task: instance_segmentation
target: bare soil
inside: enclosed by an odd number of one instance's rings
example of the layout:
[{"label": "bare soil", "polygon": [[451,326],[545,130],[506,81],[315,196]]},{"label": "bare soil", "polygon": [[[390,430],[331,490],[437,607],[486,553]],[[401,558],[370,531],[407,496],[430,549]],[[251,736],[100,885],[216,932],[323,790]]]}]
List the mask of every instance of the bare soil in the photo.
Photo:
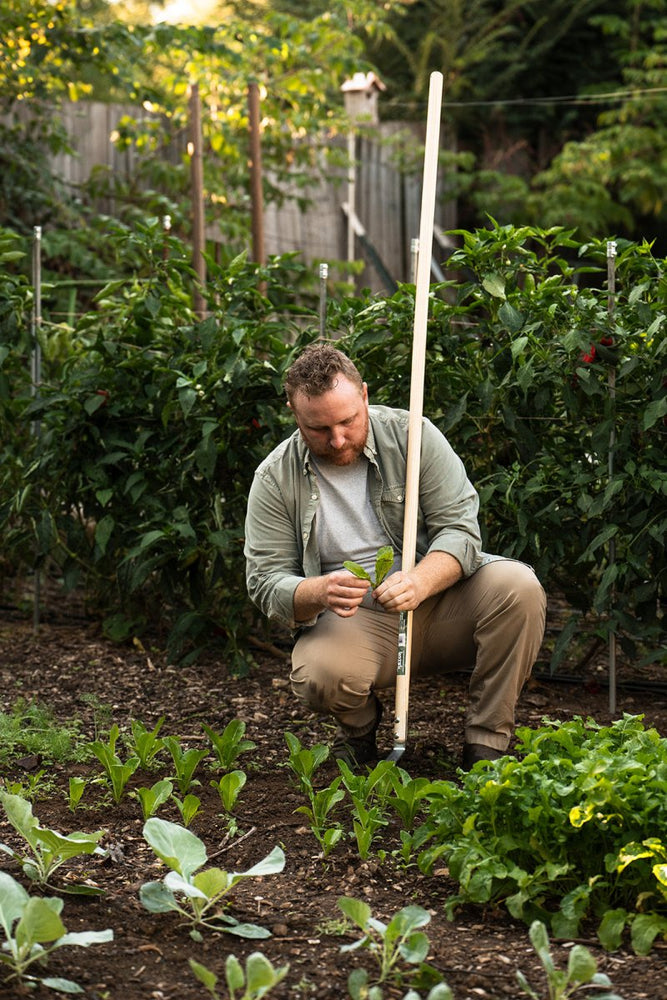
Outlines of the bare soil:
[{"label": "bare soil", "polygon": [[[273,649],[255,649],[257,665],[246,678],[231,677],[223,664],[209,659],[184,667],[169,666],[159,649],[106,642],[96,624],[68,613],[47,617],[37,630],[13,608],[0,609],[0,710],[9,711],[19,697],[48,705],[60,723],[78,720],[85,740],[95,739],[96,727],[127,726],[132,718],[152,726],[165,715],[161,735],[177,735],[186,745],[205,746],[202,721],[220,730],[233,718],[243,719],[256,748],[238,761],[248,776],[237,810],[238,832],[229,837],[218,794],[209,783],[213,772],[203,766],[196,792],[203,806],[190,827],[205,843],[211,862],[230,871],[244,871],[280,844],[287,858],[283,874],[244,881],[233,891],[233,916],[270,928],[272,937],[252,942],[224,933],[206,932],[202,943],[193,942],[175,914],[148,914],[138,901],[140,884],[165,874],[143,838],[140,802],[126,794],[116,806],[101,785],[88,786],[76,813],[68,808],[68,777],[99,774],[98,762],[54,765],[27,756],[1,777],[26,782],[43,767],[54,782],[46,796],[36,799],[33,809],[43,825],[63,831],[104,829],[107,859],[87,859],[77,872],[105,890],[98,898],[67,896],[62,916],[69,931],[114,928],[114,942],[84,949],[63,949],[51,958],[46,975],[73,977],[93,1000],[198,1000],[209,995],[189,970],[189,956],[218,973],[220,997],[227,997],[223,967],[230,952],[243,961],[251,951],[260,950],[277,966],[289,963],[289,974],[270,997],[332,1000],[347,997],[347,975],[358,964],[372,971],[374,963],[367,951],[341,955],[340,948],[358,936],[344,930],[336,900],[345,894],[366,900],[377,918],[387,921],[407,903],[417,903],[431,912],[429,962],[445,976],[457,1000],[519,1000],[516,970],[521,969],[542,997],[547,997],[546,981],[523,926],[501,909],[465,908],[452,923],[444,917],[444,901],[457,887],[443,872],[424,877],[416,867],[400,868],[388,855],[397,842],[396,830],[388,829],[384,844],[388,859],[361,861],[351,838],[325,859],[297,806],[303,803],[286,768],[285,731],[294,732],[305,746],[329,741],[333,731],[329,720],[305,714],[288,688],[288,645],[281,636],[272,636]],[[415,683],[411,696],[409,744],[399,764],[412,775],[457,780],[468,678],[458,675]],[[545,716],[564,721],[580,714],[607,725],[611,720],[604,648],[597,648],[592,636],[583,635],[567,676],[552,679],[542,659],[518,706],[517,725],[539,726]],[[601,950],[592,932],[584,940],[624,1000],[667,1000],[667,943],[658,943],[648,958],[635,956],[627,947],[611,955]],[[616,718],[623,713],[644,714],[645,722],[667,736],[667,676],[641,671],[619,658]],[[149,785],[169,772],[169,760],[155,774],[136,773],[130,786]],[[392,749],[391,712],[387,712],[378,739],[383,753]],[[556,964],[564,968],[572,941],[552,944]],[[1,816],[0,840],[19,846],[16,833]],[[402,998],[409,985],[384,984],[384,998]],[[0,970],[0,1000],[22,996],[16,985],[3,985]],[[17,866],[8,856],[0,855],[0,867],[22,879]],[[179,822],[177,808],[169,802],[158,815]],[[39,1000],[54,993],[40,987],[31,994]],[[336,772],[333,764],[322,780],[327,784]],[[551,629],[559,612],[550,609]],[[384,703],[393,704],[393,692],[387,692]]]}]

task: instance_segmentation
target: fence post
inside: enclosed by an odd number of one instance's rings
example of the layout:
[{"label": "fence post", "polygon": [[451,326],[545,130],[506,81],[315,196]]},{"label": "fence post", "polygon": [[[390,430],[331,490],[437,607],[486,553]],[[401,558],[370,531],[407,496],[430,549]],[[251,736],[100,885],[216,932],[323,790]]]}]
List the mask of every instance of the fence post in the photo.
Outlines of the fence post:
[{"label": "fence post", "polygon": [[[42,231],[41,226],[35,226],[32,253],[33,304],[31,318],[31,340],[32,344],[31,365],[31,394],[34,398],[38,398],[40,394],[41,376],[41,346],[39,336],[42,321],[41,308],[41,241]],[[33,628],[36,633],[39,626],[41,589],[41,574],[39,565],[36,559],[34,577]],[[31,432],[38,440],[41,434],[41,420],[37,418],[31,422]]]},{"label": "fence post", "polygon": [[320,263],[319,268],[319,276],[320,280],[319,291],[319,307],[320,337],[324,339],[326,331],[326,317],[327,291],[328,263]]},{"label": "fence post", "polygon": [[251,205],[252,246],[253,260],[261,266],[265,264],[262,175],[259,85],[254,81],[248,84],[248,99],[250,146],[250,183]]},{"label": "fence post", "polygon": [[[608,463],[608,477],[611,484],[614,470],[616,373],[613,363],[609,368],[608,381],[611,424],[609,438]],[[609,682],[609,710],[611,715],[616,714],[616,634],[615,629],[611,628],[609,634],[608,664]],[[616,241],[607,241],[607,248],[608,315],[611,327],[613,320],[615,301],[615,279]],[[615,538],[611,537],[608,544],[608,556],[610,568],[615,562]],[[610,606],[613,615],[615,588],[613,582],[610,591]]]},{"label": "fence post", "polygon": [[191,188],[193,231],[192,239],[193,249],[193,266],[196,276],[196,283],[193,298],[194,310],[202,320],[205,316],[205,306],[204,291],[206,283],[206,267],[204,255],[205,245],[202,141],[201,120],[201,109],[198,83],[194,82],[190,86],[189,111],[190,121],[190,140],[188,146],[191,162]]}]

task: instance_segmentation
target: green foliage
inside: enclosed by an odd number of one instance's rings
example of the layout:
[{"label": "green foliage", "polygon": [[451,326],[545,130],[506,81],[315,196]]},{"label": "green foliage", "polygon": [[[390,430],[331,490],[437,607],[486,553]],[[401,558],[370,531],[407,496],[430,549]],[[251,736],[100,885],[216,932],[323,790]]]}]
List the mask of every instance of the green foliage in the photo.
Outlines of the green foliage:
[{"label": "green foliage", "polygon": [[0,712],[0,762],[5,766],[17,757],[32,754],[36,755],[50,763],[62,763],[81,759],[81,741],[78,722],[70,721],[62,724],[57,722],[48,706],[35,701],[27,702],[20,697],[12,706],[10,712]]},{"label": "green foliage", "polygon": [[164,738],[164,745],[171,754],[176,773],[174,778],[181,795],[186,795],[193,784],[199,784],[199,780],[194,778],[195,771],[207,754],[207,750],[198,750],[194,747],[184,748],[181,742],[177,737],[170,736]]},{"label": "green foliage", "polygon": [[518,760],[508,756],[497,761],[477,763],[459,787],[449,782],[434,782],[428,794],[428,813],[421,830],[420,869],[430,871],[437,859],[444,858],[460,891],[446,903],[450,916],[460,903],[504,904],[514,917],[530,923],[539,919],[559,937],[576,938],[584,920],[595,920],[602,945],[618,948],[624,928],[629,927],[635,952],[648,953],[656,936],[667,935],[667,913],[665,889],[665,846],[654,837],[667,823],[664,783],[667,776],[667,742],[654,729],[645,730],[639,717],[627,716],[607,728],[579,718],[567,723],[549,722],[537,729],[519,728]]},{"label": "green foliage", "polygon": [[[430,922],[430,914],[422,907],[413,905],[404,907],[386,924],[372,916],[371,909],[366,902],[349,897],[340,897],[337,904],[347,918],[362,931],[362,937],[353,943],[342,947],[341,951],[345,953],[367,948],[378,963],[378,974],[375,981],[381,983],[391,980],[400,982],[405,972],[401,963],[422,968],[429,951],[430,941],[422,929]],[[368,982],[367,970],[357,969],[352,972],[348,980],[348,989],[352,997],[371,996],[365,992]],[[417,970],[412,968],[409,973],[414,974]]]},{"label": "green foliage", "polygon": [[216,733],[212,727],[202,724],[202,728],[211,742],[219,767],[226,771],[230,770],[240,755],[256,748],[256,744],[252,741],[244,738],[246,725],[242,720],[232,719],[221,733]]},{"label": "green foliage", "polygon": [[358,578],[368,580],[372,589],[376,589],[382,582],[391,568],[394,560],[394,552],[392,546],[383,546],[378,551],[376,557],[373,577],[360,565],[352,561],[344,561],[343,566],[349,571]]},{"label": "green foliage", "polygon": [[138,787],[133,794],[138,798],[141,804],[144,821],[153,816],[164,803],[172,796],[173,788],[172,782],[167,779],[161,779],[153,784],[150,788],[146,787]]},{"label": "green foliage", "polygon": [[[567,970],[561,970],[556,967],[550,951],[548,934],[545,925],[539,921],[535,921],[530,925],[529,935],[534,948],[543,966],[547,980],[548,990],[548,1000],[566,1000],[581,990],[588,992],[591,986],[603,989],[611,986],[611,982],[605,974],[597,972],[597,963],[588,949],[580,944],[575,944],[569,952]],[[522,991],[534,1000],[539,1000],[539,994],[530,985],[522,972],[517,970],[517,979]],[[623,1000],[617,994],[608,992],[601,993],[596,991],[595,996],[602,1000]]]},{"label": "green foliage", "polygon": [[[228,955],[225,962],[225,978],[229,1000],[257,1000],[269,994],[285,977],[289,970],[289,964],[277,968],[260,952],[253,952],[246,958],[245,971],[236,956],[232,954]],[[190,958],[189,965],[197,979],[207,988],[214,1000],[221,1000],[221,996],[216,989],[218,978],[210,969]]]},{"label": "green foliage", "polygon": [[344,790],[340,788],[342,777],[337,777],[329,785],[316,790],[313,783],[313,778],[317,769],[328,759],[330,751],[328,746],[320,743],[311,749],[304,748],[294,734],[286,732],[285,737],[289,752],[287,765],[296,776],[300,790],[308,798],[308,804],[297,807],[296,811],[305,815],[325,857],[334,849],[343,836],[343,828],[339,822],[330,817],[335,807],[345,796]]},{"label": "green foliage", "polygon": [[352,827],[360,857],[366,859],[369,855],[373,842],[383,828],[388,825],[388,803],[393,793],[393,784],[392,775],[396,765],[392,761],[382,760],[366,775],[354,774],[346,762],[338,760],[338,765],[341,772],[343,783],[352,800]]},{"label": "green foliage", "polygon": [[[78,832],[65,835],[41,826],[29,802],[17,795],[9,794],[0,788],[0,800],[9,821],[15,829],[25,840],[29,850],[25,853],[18,852],[1,843],[0,849],[19,862],[25,875],[43,888],[48,887],[55,872],[73,858],[83,855],[105,855],[105,851],[99,847],[99,841],[104,835],[104,830],[89,834]],[[78,894],[97,895],[101,891],[92,886],[69,882],[65,891]]]},{"label": "green foliage", "polygon": [[125,741],[130,753],[138,759],[140,768],[150,769],[156,761],[156,759],[164,748],[164,744],[158,735],[164,721],[164,716],[162,716],[151,731],[139,720],[131,720],[131,738],[125,736]]},{"label": "green foliage", "polygon": [[229,873],[215,867],[203,868],[207,860],[205,845],[195,834],[179,825],[154,817],[147,820],[143,829],[144,837],[157,856],[170,870],[162,881],[143,884],[140,891],[141,903],[152,913],[178,912],[191,927],[191,936],[196,940],[201,940],[201,927],[222,931],[246,938],[265,938],[271,935],[268,930],[257,925],[239,922],[223,908],[232,889],[241,879],[278,873],[284,869],[285,857],[281,848],[277,847],[261,861],[244,872]]},{"label": "green foliage", "polygon": [[83,994],[83,989],[71,980],[58,977],[38,977],[28,971],[35,962],[45,963],[52,952],[66,946],[88,947],[93,944],[109,942],[114,939],[112,929],[68,933],[60,917],[64,901],[57,897],[32,898],[8,873],[0,871],[0,923],[5,939],[0,955],[0,965],[11,971],[6,981],[17,980],[21,987],[41,985],[61,992]]},{"label": "green foliage", "polygon": [[116,752],[116,745],[119,735],[119,728],[115,723],[111,728],[107,743],[97,739],[89,744],[90,750],[100,762],[111,785],[114,802],[118,803],[122,797],[128,782],[139,766],[139,757],[132,755],[124,763]]}]

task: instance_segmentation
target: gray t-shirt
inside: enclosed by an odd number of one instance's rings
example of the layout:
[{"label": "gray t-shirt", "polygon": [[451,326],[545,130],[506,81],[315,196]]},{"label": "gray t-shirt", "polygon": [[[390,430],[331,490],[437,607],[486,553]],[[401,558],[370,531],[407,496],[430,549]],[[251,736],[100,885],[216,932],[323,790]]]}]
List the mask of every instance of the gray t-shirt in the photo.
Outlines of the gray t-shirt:
[{"label": "gray t-shirt", "polygon": [[[344,561],[349,560],[360,563],[374,579],[375,561],[378,549],[391,544],[391,540],[383,530],[371,501],[368,480],[369,462],[363,454],[357,461],[349,465],[339,466],[321,459],[312,459],[320,491],[320,504],[314,520],[323,574],[342,569]],[[364,599],[363,605],[370,607],[376,606],[369,592]],[[400,553],[396,553],[391,572],[400,568]]]}]

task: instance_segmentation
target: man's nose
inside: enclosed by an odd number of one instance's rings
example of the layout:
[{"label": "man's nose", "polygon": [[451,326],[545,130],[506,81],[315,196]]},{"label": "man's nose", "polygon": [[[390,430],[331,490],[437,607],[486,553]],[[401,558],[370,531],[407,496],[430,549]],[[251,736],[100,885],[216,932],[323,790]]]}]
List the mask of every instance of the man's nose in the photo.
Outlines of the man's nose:
[{"label": "man's nose", "polygon": [[330,445],[335,451],[343,447],[345,443],[345,435],[343,431],[339,430],[333,429],[331,433],[330,440]]}]

